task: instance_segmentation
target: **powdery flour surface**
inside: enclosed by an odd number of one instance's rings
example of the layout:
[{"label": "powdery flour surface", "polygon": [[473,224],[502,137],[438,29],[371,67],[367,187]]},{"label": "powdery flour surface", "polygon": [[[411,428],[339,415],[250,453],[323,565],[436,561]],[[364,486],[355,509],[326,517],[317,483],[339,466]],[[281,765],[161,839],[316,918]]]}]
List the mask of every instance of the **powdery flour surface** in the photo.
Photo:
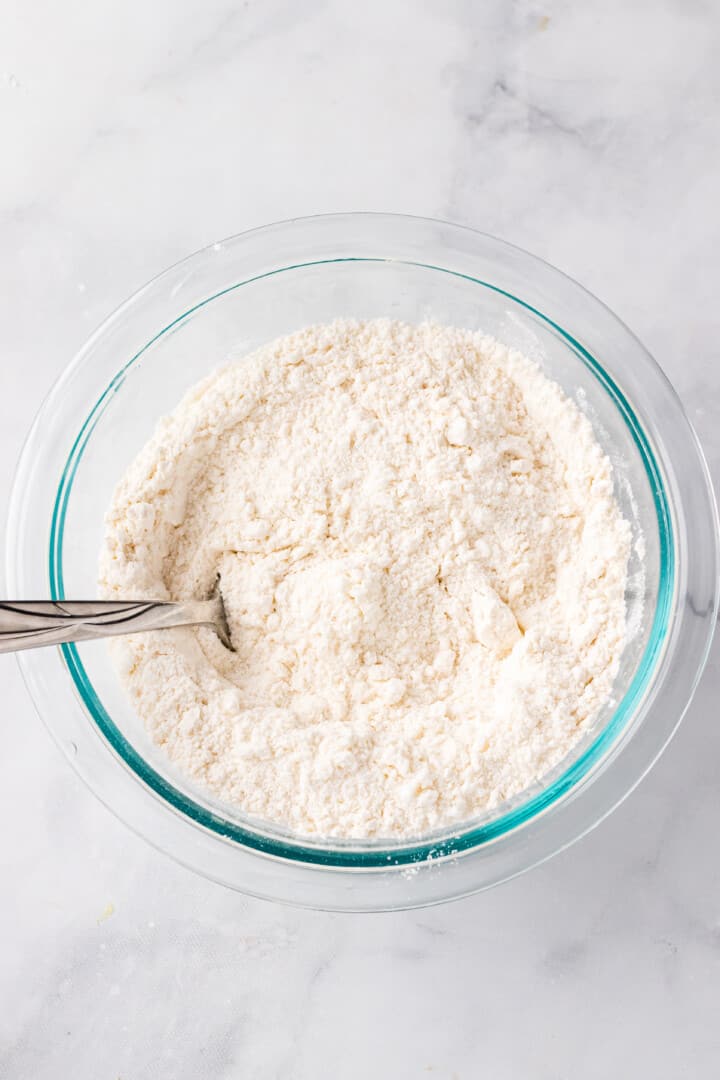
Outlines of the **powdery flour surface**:
[{"label": "powdery flour surface", "polygon": [[272,343],[199,383],[160,426],[118,486],[108,513],[100,576],[102,595],[132,598],[203,597],[219,574],[236,653],[227,652],[208,629],[163,631],[121,639],[111,644],[125,684],[151,736],[186,775],[242,810],[308,834],[353,837],[409,836],[476,815],[519,792],[564,758],[610,694],[625,634],[624,591],[631,533],[614,500],[610,466],[582,413],[531,360],[480,334],[429,324],[412,326],[381,320],[313,326]]}]

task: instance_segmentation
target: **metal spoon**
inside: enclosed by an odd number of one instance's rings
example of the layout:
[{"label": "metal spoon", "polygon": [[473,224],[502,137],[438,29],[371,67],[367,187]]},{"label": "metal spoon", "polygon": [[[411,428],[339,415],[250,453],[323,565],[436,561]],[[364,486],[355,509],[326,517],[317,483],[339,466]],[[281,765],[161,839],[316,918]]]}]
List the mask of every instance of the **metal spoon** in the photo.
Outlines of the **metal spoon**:
[{"label": "metal spoon", "polygon": [[63,643],[83,641],[171,627],[199,625],[211,626],[224,646],[234,652],[220,589],[217,582],[209,599],[178,602],[156,601],[0,601],[0,653],[10,652]]}]

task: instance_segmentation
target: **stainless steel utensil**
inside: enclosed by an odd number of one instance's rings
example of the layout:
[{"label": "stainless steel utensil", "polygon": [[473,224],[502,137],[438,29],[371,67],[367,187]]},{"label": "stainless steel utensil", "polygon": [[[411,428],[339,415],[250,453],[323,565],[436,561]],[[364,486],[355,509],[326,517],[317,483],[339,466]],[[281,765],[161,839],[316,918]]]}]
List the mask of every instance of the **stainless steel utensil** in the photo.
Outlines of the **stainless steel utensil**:
[{"label": "stainless steel utensil", "polygon": [[156,601],[0,601],[0,653],[4,653],[69,642],[76,642],[178,626],[207,625],[212,627],[225,647],[234,652],[220,589],[217,585],[208,599],[178,602]]}]

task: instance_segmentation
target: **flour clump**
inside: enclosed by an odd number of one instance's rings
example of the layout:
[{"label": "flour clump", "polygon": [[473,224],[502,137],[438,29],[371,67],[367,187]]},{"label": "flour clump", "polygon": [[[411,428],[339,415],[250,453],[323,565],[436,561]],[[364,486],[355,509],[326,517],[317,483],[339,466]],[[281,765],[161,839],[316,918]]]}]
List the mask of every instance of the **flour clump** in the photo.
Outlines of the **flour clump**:
[{"label": "flour clump", "polygon": [[279,339],[205,379],[167,416],[120,482],[108,513],[99,570],[104,597],[180,599],[208,595],[218,573],[236,652],[228,652],[209,628],[168,630],[117,639],[109,647],[149,734],[181,771],[222,801],[307,835],[360,838],[412,836],[473,817],[521,791],[561,761],[590,725],[611,691],[625,637],[624,593],[631,532],[614,499],[611,467],[583,414],[532,360],[479,333],[436,325],[372,320],[316,325]]}]

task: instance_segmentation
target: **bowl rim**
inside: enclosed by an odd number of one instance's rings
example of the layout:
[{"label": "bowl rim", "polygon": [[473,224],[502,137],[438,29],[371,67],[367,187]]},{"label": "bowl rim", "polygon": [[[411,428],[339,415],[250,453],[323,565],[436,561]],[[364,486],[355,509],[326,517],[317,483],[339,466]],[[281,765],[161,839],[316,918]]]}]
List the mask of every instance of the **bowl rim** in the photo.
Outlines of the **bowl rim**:
[{"label": "bowl rim", "polygon": [[[536,316],[558,333],[610,397],[622,417],[640,455],[652,493],[658,529],[660,562],[658,590],[649,638],[631,681],[610,717],[583,752],[548,785],[538,778],[539,790],[525,799],[528,789],[500,806],[484,823],[480,814],[467,823],[454,823],[415,840],[317,840],[286,834],[273,823],[258,822],[265,832],[257,832],[202,805],[156,771],[124,736],[97,695],[75,643],[60,646],[72,679],[95,724],[130,769],[166,801],[191,820],[242,845],[285,859],[348,868],[373,868],[407,864],[473,850],[529,822],[576,786],[600,761],[624,731],[649,686],[666,643],[676,586],[676,557],[668,497],[659,465],[637,415],[609,373],[569,332],[538,309],[491,283],[435,265],[411,262],[419,268],[457,276],[502,295]],[[406,259],[367,258],[322,259],[278,268],[243,280],[206,298],[185,311],[150,339],[113,377],[86,417],[63,468],[52,512],[48,564],[52,600],[64,600],[63,553],[66,514],[75,476],[95,426],[116,391],[147,350],[203,307],[257,280],[311,267],[349,261],[408,265]]]},{"label": "bowl rim", "polygon": [[[611,718],[579,759],[550,785],[517,808],[459,836],[460,828],[444,829],[440,844],[434,838],[425,843],[401,841],[396,847],[381,841],[382,850],[358,851],[355,841],[351,853],[306,846],[307,841],[294,842],[289,854],[282,845],[268,844],[243,832],[241,840],[228,829],[229,822],[195,818],[156,787],[154,793],[168,807],[182,813],[184,821],[215,833],[221,840],[282,862],[338,872],[364,870],[396,871],[411,863],[425,863],[479,852],[500,837],[535,822],[579,787],[619,740],[664,655],[672,622],[673,596],[677,593],[675,524],[662,470],[638,415],[610,375],[570,332],[531,304],[491,283],[438,265],[388,256],[371,260],[378,262],[403,262],[458,276],[503,294],[529,310],[555,330],[596,377],[618,407],[638,448],[654,493],[661,542],[662,574],[651,635],[627,693]],[[562,279],[603,311],[631,338],[673,399],[674,410],[682,415],[704,484],[704,495],[714,526],[714,564],[717,569],[717,513],[706,465],[696,438],[672,387],[644,348],[618,318],[576,282],[547,263],[513,245],[465,227],[406,215],[360,213],[320,215],[262,226],[200,250],[161,273],[122,304],[89,339],[49,393],[26,439],[13,488],[8,529],[9,537],[21,537],[25,504],[20,491],[29,453],[38,439],[43,415],[63,389],[64,381],[86,361],[94,343],[117,321],[122,319],[144,295],[179,271],[221,249],[273,231],[311,226],[318,222],[379,221],[404,223],[405,227],[439,226],[466,237],[495,245]],[[52,598],[62,598],[62,546],[64,514],[76,469],[85,446],[107,400],[132,365],[152,343],[203,304],[259,278],[321,263],[348,261],[334,258],[295,263],[241,280],[185,310],[162,329],[118,371],[87,416],[73,445],[55,497],[48,557]],[[630,784],[612,803],[595,812],[591,828],[637,784],[664,747],[688,704],[708,655],[719,594],[714,588],[704,646],[688,684],[683,711]],[[95,704],[89,697],[93,689],[74,646],[62,646],[63,663],[92,718],[107,739],[109,735],[98,722]],[[39,708],[37,682],[31,671],[36,654],[26,653],[18,657],[26,681]],[[19,581],[11,543],[8,549],[8,581]],[[122,746],[114,746],[110,747],[128,764]],[[557,851],[582,833],[577,833],[553,849]],[[148,778],[135,774],[147,786]]]}]

